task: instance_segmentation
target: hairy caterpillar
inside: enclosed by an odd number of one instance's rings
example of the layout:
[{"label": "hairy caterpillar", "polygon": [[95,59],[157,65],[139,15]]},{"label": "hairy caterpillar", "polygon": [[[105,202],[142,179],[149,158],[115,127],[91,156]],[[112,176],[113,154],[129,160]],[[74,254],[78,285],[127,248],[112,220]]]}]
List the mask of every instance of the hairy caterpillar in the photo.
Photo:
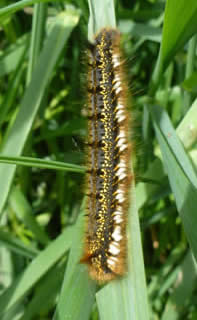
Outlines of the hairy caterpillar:
[{"label": "hairy caterpillar", "polygon": [[128,205],[128,192],[131,179],[130,168],[129,163],[131,148],[128,137],[129,125],[129,116],[127,110],[127,83],[124,75],[123,62],[121,61],[120,42],[120,34],[116,29],[105,29],[101,30],[96,37],[88,52],[88,140],[88,167],[87,180],[88,198],[87,211],[88,213],[84,254],[80,262],[88,264],[90,276],[97,281],[109,281],[125,273],[126,269],[127,245],[126,228]]}]

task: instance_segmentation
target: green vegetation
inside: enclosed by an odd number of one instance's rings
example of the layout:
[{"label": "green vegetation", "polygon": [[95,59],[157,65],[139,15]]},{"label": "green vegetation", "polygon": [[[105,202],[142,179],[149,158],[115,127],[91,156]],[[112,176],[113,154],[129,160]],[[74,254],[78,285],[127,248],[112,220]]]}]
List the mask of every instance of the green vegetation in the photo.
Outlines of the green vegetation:
[{"label": "green vegetation", "polygon": [[[197,164],[197,72],[196,46],[197,42],[197,0],[138,0],[134,1],[122,0],[58,0],[51,1],[25,0],[19,1],[1,0],[0,7],[0,215],[0,320],[63,320],[68,319],[79,320],[135,320],[160,319],[164,320],[197,319]],[[135,141],[134,170],[137,184],[131,188],[131,202],[128,231],[129,244],[128,255],[128,272],[125,277],[101,287],[89,279],[85,265],[78,264],[83,246],[85,201],[84,188],[86,126],[85,109],[85,67],[83,63],[87,39],[91,41],[95,33],[104,26],[117,26],[122,33],[122,43],[125,53],[128,76],[133,97],[129,107],[134,117],[133,137]]]}]

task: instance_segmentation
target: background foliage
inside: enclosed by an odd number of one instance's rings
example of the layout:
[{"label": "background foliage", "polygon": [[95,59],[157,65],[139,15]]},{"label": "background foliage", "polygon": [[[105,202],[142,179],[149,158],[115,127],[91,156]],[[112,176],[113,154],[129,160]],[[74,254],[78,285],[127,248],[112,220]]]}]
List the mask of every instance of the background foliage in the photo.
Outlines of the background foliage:
[{"label": "background foliage", "polygon": [[[197,247],[197,149],[197,89],[196,57],[197,31],[197,0],[155,0],[115,1],[115,8],[112,0],[17,1],[1,0],[0,7],[0,216],[0,318],[4,320],[91,319],[160,319],[164,320],[183,319],[197,319],[197,273],[196,269]],[[86,138],[85,97],[85,67],[83,63],[87,41],[102,25],[118,26],[122,34],[128,75],[133,96],[130,109],[134,118],[133,136],[135,141],[134,169],[136,178],[136,189],[132,185],[131,196],[132,200],[128,232],[129,242],[129,270],[127,276],[101,288],[88,278],[86,267],[78,263],[82,250],[84,203],[83,175],[85,171],[84,147]],[[140,222],[142,244],[140,239],[139,222]]]}]

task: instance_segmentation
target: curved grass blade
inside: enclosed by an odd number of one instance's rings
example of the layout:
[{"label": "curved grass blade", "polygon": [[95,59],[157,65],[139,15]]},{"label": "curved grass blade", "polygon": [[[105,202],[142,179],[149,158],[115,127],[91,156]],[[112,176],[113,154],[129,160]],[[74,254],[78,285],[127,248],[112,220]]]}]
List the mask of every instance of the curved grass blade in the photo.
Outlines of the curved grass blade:
[{"label": "curved grass blade", "polygon": [[[56,17],[56,21],[53,27],[42,51],[32,76],[32,79],[21,103],[21,106],[14,123],[8,135],[6,143],[5,143],[2,151],[2,155],[19,156],[22,152],[26,141],[30,132],[34,120],[38,111],[41,102],[55,66],[69,36],[72,30],[78,22],[79,18],[79,13],[73,10],[69,10],[62,13]],[[1,213],[7,198],[14,175],[15,174],[16,166],[5,164],[0,166],[0,213]]]},{"label": "curved grass blade", "polygon": [[196,209],[197,205],[197,177],[195,172],[184,150],[179,141],[168,117],[166,112],[160,108],[158,106],[154,108],[150,106],[150,110],[153,120],[153,122],[157,137],[161,150],[163,158],[164,165],[167,171],[168,176],[171,188],[173,192],[175,199],[176,204],[182,221],[187,238],[196,260],[197,258],[197,235],[196,231],[197,221]]},{"label": "curved grass blade", "polygon": [[[185,148],[187,149],[191,149],[194,144],[196,143],[197,139],[197,99],[196,99],[179,125],[176,130],[177,133]],[[150,185],[148,189],[145,183],[139,182],[136,189],[137,201],[137,207],[138,209],[142,207],[145,202],[155,191],[157,187],[158,186],[152,185]],[[157,179],[159,182],[165,175],[164,169],[163,167],[160,159],[155,159],[153,163],[152,162],[150,166],[146,173],[145,177],[152,179]]]},{"label": "curved grass blade", "polygon": [[155,107],[150,107],[151,114],[154,121],[155,129],[157,124],[158,127],[159,125],[159,129],[161,132],[163,137],[172,151],[175,157],[178,164],[190,182],[190,184],[191,182],[196,189],[197,187],[197,176],[195,170],[194,170],[190,160],[187,155],[184,149],[182,144],[178,138],[174,129],[167,114],[163,109]]}]

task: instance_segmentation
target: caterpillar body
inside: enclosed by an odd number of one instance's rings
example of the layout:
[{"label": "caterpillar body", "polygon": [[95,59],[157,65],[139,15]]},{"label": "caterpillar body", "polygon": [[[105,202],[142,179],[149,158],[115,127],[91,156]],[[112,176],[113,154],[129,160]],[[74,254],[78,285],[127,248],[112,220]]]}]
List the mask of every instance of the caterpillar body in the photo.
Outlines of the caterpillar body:
[{"label": "caterpillar body", "polygon": [[128,191],[131,180],[130,167],[129,163],[130,159],[131,147],[129,140],[129,115],[127,109],[128,91],[127,82],[124,75],[124,68],[121,55],[120,46],[120,33],[115,29],[106,29],[101,30],[96,37],[88,52],[88,152],[87,190],[88,195],[87,208],[88,217],[87,222],[84,255],[81,260],[82,263],[87,263],[90,277],[100,282],[106,282],[124,274],[127,267],[127,244],[126,229],[128,209]]}]

